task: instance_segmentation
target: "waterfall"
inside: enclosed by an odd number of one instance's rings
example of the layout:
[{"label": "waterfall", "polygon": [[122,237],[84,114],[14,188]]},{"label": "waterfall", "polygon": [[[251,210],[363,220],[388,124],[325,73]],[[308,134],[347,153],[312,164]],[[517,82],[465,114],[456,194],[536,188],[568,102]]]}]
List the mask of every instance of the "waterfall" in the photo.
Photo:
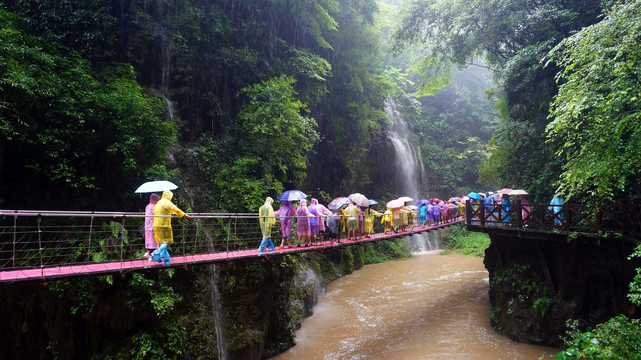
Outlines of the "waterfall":
[{"label": "waterfall", "polygon": [[409,142],[409,129],[396,103],[393,99],[389,98],[385,102],[385,112],[391,121],[391,125],[389,131],[389,138],[394,146],[396,161],[396,184],[400,187],[403,196],[409,196],[418,201],[419,193],[419,186],[420,180],[423,174],[423,166],[418,153],[414,146]]},{"label": "waterfall", "polygon": [[218,359],[227,359],[227,355],[226,351],[225,340],[224,326],[223,321],[221,299],[219,291],[215,280],[216,276],[216,271],[217,265],[213,263],[210,267],[210,278],[211,286],[212,307],[215,325],[215,329],[218,352]]},{"label": "waterfall", "polygon": [[[422,195],[419,188],[424,173],[424,169],[420,153],[410,142],[409,137],[410,134],[408,126],[403,117],[395,101],[390,98],[386,98],[384,110],[391,122],[388,133],[389,138],[393,145],[395,153],[395,176],[396,184],[400,190],[402,196],[408,196],[412,198],[416,201],[420,200]],[[431,231],[426,233],[411,235],[409,244],[410,248],[413,252],[426,252],[441,249],[441,236],[440,231]],[[415,218],[415,225],[419,222],[418,215]]]}]

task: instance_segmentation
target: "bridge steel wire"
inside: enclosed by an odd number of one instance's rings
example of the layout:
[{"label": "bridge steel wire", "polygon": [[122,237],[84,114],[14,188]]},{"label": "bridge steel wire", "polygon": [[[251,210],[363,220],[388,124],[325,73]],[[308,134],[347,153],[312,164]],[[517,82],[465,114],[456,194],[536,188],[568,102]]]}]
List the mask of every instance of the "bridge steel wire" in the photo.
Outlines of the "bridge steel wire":
[{"label": "bridge steel wire", "polygon": [[[7,282],[93,274],[110,274],[122,271],[160,266],[143,258],[145,252],[144,229],[145,213],[127,212],[38,211],[30,210],[0,210],[0,282]],[[257,213],[190,213],[190,219],[174,217],[172,222],[174,241],[170,248],[173,266],[220,261],[260,256],[257,250],[262,239]],[[360,242],[384,239],[430,230],[430,227],[417,227],[402,234],[379,234],[383,231],[379,216],[375,218],[375,234],[370,238],[361,238]],[[272,240],[277,247],[282,238],[278,219],[272,230]],[[313,246],[309,248],[276,249],[278,253],[305,251],[320,248]],[[295,218],[291,238],[292,244],[297,243]]]}]

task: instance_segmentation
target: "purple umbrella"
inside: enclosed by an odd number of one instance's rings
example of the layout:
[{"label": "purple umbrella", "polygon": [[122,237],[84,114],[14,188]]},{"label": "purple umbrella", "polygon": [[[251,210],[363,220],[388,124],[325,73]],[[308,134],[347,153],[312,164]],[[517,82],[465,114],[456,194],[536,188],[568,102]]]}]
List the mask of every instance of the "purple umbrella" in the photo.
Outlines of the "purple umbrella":
[{"label": "purple umbrella", "polygon": [[298,190],[288,190],[279,195],[278,200],[283,201],[295,201],[299,200],[304,199],[308,196],[302,192]]}]

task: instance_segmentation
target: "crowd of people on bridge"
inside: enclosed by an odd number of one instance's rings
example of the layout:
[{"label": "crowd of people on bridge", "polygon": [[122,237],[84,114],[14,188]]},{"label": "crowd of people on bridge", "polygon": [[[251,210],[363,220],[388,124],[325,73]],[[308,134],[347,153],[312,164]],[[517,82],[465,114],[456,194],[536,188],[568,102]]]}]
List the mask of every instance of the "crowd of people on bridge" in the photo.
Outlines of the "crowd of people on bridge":
[{"label": "crowd of people on bridge", "polygon": [[[374,222],[380,218],[384,234],[411,231],[416,226],[435,226],[456,220],[465,215],[465,204],[469,201],[474,210],[484,206],[496,222],[504,222],[509,223],[512,203],[511,196],[519,196],[522,212],[522,219],[526,219],[530,210],[523,190],[502,189],[495,192],[478,193],[472,192],[462,197],[453,197],[446,201],[435,198],[420,200],[413,204],[414,200],[408,197],[402,197],[388,202],[384,211],[380,212],[372,207],[378,203],[359,194],[336,198],[326,206],[313,197],[308,207],[305,193],[295,200],[285,199],[276,212],[273,208],[274,199],[268,197],[258,211],[260,228],[262,237],[258,250],[261,254],[275,249],[272,239],[272,228],[279,219],[282,236],[281,248],[323,245],[327,242],[340,243],[341,239],[354,240],[363,237],[370,238],[374,232]],[[175,214],[181,217],[190,217],[171,202],[174,193],[166,189],[161,196],[151,193],[149,204],[145,207],[145,246],[147,250],[144,256],[148,260],[169,265],[171,260],[168,250],[173,241],[173,235],[170,215]],[[562,220],[562,212],[563,198],[556,197],[551,201],[550,210],[557,214],[555,222]],[[292,240],[293,224],[296,224],[296,241]],[[497,204],[501,205],[499,214],[494,214]],[[298,207],[293,205],[293,201],[299,201]]]},{"label": "crowd of people on bridge", "polygon": [[[280,222],[282,235],[281,248],[295,247],[308,247],[318,245],[324,245],[329,242],[339,244],[342,238],[355,240],[362,237],[370,238],[374,232],[374,222],[380,220],[385,233],[396,233],[411,230],[416,226],[437,226],[441,223],[448,223],[464,215],[464,200],[460,198],[453,198],[447,201],[437,199],[421,200],[414,205],[410,203],[415,201],[407,196],[388,202],[385,211],[380,212],[372,207],[378,202],[371,203],[354,201],[348,197],[336,198],[326,206],[319,203],[318,199],[312,198],[308,207],[306,198],[298,199],[298,207],[294,206],[292,200],[284,200],[278,209],[274,211],[272,198],[268,197],[259,210],[259,222],[262,234],[262,240],[259,246],[260,253],[274,250],[274,245],[271,239],[271,228],[276,222],[277,218]],[[296,239],[292,239],[292,228],[296,225]]]}]

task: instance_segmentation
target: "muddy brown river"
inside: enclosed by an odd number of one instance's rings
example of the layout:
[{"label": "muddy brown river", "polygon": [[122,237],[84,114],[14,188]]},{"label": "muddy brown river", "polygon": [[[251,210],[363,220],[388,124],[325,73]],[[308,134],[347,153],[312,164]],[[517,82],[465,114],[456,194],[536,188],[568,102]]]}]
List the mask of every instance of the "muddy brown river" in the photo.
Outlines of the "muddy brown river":
[{"label": "muddy brown river", "polygon": [[492,359],[538,359],[542,356],[556,354],[560,349],[518,343],[494,332],[489,323],[491,309],[488,297],[488,274],[483,265],[482,259],[457,255],[441,255],[437,253],[417,254],[412,258],[371,265],[331,283],[313,310],[314,314],[303,321],[301,329],[296,332],[297,345],[272,359]]}]

